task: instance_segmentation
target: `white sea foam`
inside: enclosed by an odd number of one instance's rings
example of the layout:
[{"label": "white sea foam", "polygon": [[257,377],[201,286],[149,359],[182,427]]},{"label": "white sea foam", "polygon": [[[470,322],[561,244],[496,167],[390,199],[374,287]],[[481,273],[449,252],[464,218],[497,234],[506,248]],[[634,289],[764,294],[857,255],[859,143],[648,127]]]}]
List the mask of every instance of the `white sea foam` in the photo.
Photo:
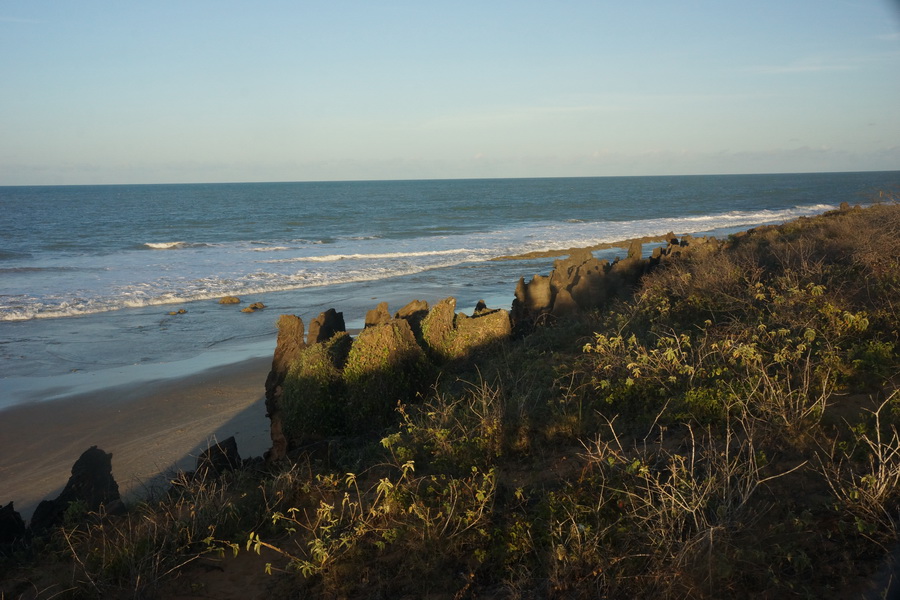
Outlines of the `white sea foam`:
[{"label": "white sea foam", "polygon": [[347,254],[338,254],[318,256],[309,256],[262,261],[268,263],[313,262],[335,262],[345,260],[378,260],[453,255],[466,253],[471,254],[479,251],[466,248],[455,248],[446,250],[403,252],[361,254],[363,253]]},{"label": "white sea foam", "polygon": [[252,248],[251,251],[256,252],[274,252],[287,251],[295,249],[287,246],[273,246],[271,247]]},{"label": "white sea foam", "polygon": [[158,250],[180,249],[188,246],[187,242],[179,241],[173,242],[147,243],[143,245],[151,249]]},{"label": "white sea foam", "polygon": [[[392,248],[388,240],[366,239],[340,243],[341,249],[351,251],[317,256],[291,256],[270,260],[254,261],[250,252],[303,252],[303,246],[296,241],[275,240],[264,246],[245,243],[216,244],[224,249],[214,263],[196,263],[192,258],[176,263],[168,259],[147,271],[140,271],[144,261],[112,267],[94,267],[111,278],[108,286],[87,290],[0,297],[0,321],[18,321],[76,316],[116,310],[217,299],[225,295],[250,295],[348,283],[372,281],[450,267],[503,255],[514,255],[532,251],[586,246],[636,237],[662,235],[670,231],[680,234],[753,226],[786,221],[797,217],[817,214],[836,207],[828,204],[815,204],[775,210],[732,211],[727,213],[619,221],[565,221],[531,223],[490,231],[406,240],[407,251],[384,251]],[[163,250],[206,245],[178,241],[144,244],[147,248]],[[263,270],[249,266],[270,265]],[[72,279],[81,288],[83,280]]]}]

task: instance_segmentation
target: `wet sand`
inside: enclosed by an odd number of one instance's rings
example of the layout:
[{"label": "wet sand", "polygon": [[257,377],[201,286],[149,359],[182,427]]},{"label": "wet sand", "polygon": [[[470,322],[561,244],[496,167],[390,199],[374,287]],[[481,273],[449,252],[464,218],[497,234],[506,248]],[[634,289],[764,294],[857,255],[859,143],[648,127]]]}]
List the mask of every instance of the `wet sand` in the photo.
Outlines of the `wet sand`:
[{"label": "wet sand", "polygon": [[155,483],[164,482],[174,468],[192,469],[197,455],[213,441],[235,436],[241,457],[260,456],[271,446],[264,404],[264,383],[271,364],[271,357],[251,359],[184,377],[110,388],[56,400],[16,405],[0,412],[0,505],[13,501],[17,510],[27,520],[40,500],[58,495],[68,479],[73,464],[86,449],[95,445],[112,454],[113,474],[125,499],[133,498]]}]

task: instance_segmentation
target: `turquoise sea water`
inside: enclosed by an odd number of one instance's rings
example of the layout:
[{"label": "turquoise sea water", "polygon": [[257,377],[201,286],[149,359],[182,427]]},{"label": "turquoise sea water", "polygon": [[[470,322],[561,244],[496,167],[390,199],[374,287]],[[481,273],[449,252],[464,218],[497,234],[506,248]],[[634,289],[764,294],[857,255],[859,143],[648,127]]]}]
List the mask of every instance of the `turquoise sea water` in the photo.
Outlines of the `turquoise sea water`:
[{"label": "turquoise sea water", "polygon": [[[498,262],[493,257],[667,233],[727,232],[822,212],[843,203],[868,204],[900,187],[900,172],[824,174],[301,183],[39,187],[0,187],[0,406],[55,396],[69,391],[186,372],[236,359],[272,353],[277,314],[288,312],[310,318],[332,306],[344,313],[349,326],[361,326],[366,310],[385,300],[393,311],[415,297],[433,301],[452,294],[466,310],[482,297],[491,305],[508,308],[517,278],[550,271],[552,259]],[[270,307],[252,315],[215,302],[226,293]],[[170,317],[167,312],[182,308],[188,312]]]}]

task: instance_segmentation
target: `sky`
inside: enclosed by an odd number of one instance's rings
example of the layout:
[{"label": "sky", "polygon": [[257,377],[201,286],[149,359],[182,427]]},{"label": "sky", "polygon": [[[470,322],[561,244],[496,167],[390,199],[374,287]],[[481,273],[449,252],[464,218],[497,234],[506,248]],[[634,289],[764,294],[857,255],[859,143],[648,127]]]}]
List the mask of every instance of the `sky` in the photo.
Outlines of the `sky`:
[{"label": "sky", "polygon": [[152,2],[0,0],[0,185],[155,183],[645,175],[900,170],[900,0],[649,0],[629,2],[607,0],[410,2],[166,0]]}]

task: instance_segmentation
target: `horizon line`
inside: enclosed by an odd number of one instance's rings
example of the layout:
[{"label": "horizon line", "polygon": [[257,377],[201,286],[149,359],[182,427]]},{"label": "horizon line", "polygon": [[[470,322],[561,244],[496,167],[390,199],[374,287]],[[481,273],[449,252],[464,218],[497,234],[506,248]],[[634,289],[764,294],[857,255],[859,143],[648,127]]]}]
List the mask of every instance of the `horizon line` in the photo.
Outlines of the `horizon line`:
[{"label": "horizon line", "polygon": [[134,186],[225,185],[335,183],[389,183],[443,181],[493,181],[516,180],[586,179],[702,177],[725,177],[748,176],[789,175],[861,174],[866,173],[891,173],[900,172],[900,169],[873,169],[873,170],[819,171],[778,171],[743,173],[697,173],[630,175],[587,175],[553,176],[503,177],[470,177],[378,179],[338,179],[280,180],[208,181],[117,183],[45,183],[23,184],[0,184],[0,188],[53,187],[117,187]]}]

